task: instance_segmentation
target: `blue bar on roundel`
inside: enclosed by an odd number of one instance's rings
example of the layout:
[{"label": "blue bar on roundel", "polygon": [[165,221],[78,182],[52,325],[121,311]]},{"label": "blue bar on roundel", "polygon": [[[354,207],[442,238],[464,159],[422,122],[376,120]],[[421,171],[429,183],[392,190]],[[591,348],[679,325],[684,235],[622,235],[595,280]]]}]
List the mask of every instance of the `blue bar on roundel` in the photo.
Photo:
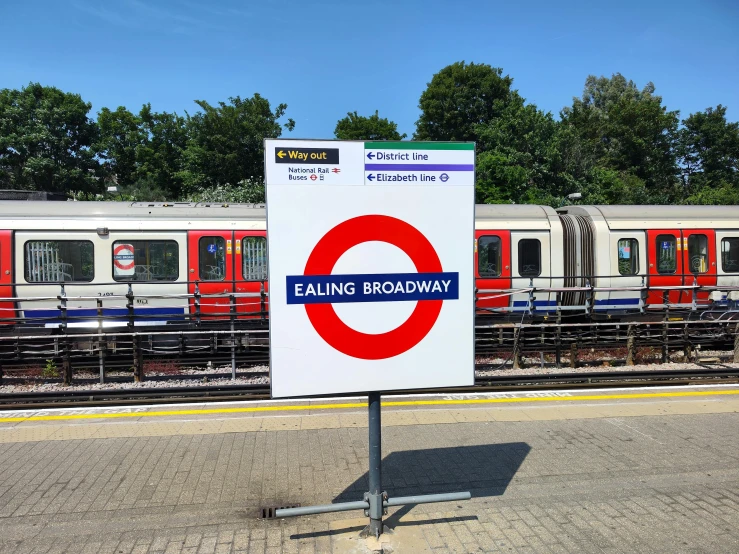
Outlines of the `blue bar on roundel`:
[{"label": "blue bar on roundel", "polygon": [[309,304],[410,301],[429,300],[453,300],[459,298],[459,272],[441,272],[439,273],[402,273],[380,274],[363,274],[291,276],[286,277],[288,304]]}]

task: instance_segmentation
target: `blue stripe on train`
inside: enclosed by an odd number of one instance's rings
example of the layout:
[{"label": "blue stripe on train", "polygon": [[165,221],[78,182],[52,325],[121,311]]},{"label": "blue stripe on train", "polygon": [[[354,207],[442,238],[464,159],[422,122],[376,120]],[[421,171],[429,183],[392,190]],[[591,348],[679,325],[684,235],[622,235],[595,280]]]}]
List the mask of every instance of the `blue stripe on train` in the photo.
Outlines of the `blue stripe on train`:
[{"label": "blue stripe on train", "polygon": [[[594,309],[603,309],[601,310],[617,309],[627,307],[638,307],[641,298],[619,298],[617,299],[598,299],[595,303]],[[556,300],[534,300],[534,309],[537,311],[553,311],[545,308],[556,308],[557,306]],[[528,301],[517,300],[513,302],[513,308],[528,308]]]},{"label": "blue stripe on train", "polygon": [[[536,307],[545,306],[549,306],[556,307],[556,301],[544,300],[534,300],[534,306]],[[513,304],[514,307],[528,307],[528,301],[514,301]]]},{"label": "blue stripe on train", "polygon": [[[556,300],[534,300],[534,311],[549,312],[555,311],[557,305]],[[517,301],[513,301],[513,308],[524,309],[528,309],[528,301]],[[554,308],[552,309],[546,309],[548,308]]]},{"label": "blue stripe on train", "polygon": [[[146,320],[160,319],[173,320],[184,319],[187,308],[159,307],[134,307],[134,317]],[[61,310],[57,309],[42,309],[28,310],[24,310],[24,318],[30,320],[36,319],[44,323],[61,323]],[[97,308],[84,308],[80,309],[68,308],[67,313],[67,321],[79,321],[85,319],[95,319],[99,316]],[[102,314],[108,321],[111,318],[119,318],[124,319],[128,317],[128,308],[102,308]]]},{"label": "blue stripe on train", "polygon": [[608,299],[596,300],[594,308],[596,310],[622,310],[628,308],[639,308],[640,298],[615,298],[613,299]]},{"label": "blue stripe on train", "polygon": [[615,305],[638,305],[640,300],[639,298],[617,298],[615,299],[608,299],[596,300],[596,305],[600,304]]}]

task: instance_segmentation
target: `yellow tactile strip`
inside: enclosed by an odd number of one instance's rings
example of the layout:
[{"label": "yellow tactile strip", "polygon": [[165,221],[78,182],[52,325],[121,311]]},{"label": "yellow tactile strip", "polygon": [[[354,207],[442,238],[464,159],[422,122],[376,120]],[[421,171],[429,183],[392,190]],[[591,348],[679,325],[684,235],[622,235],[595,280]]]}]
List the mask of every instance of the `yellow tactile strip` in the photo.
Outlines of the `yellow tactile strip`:
[{"label": "yellow tactile strip", "polygon": [[[101,419],[138,418],[224,414],[275,412],[362,409],[366,408],[366,402],[354,402],[353,403],[297,404],[264,405],[210,408],[146,411],[120,412],[108,413],[103,411],[92,413],[75,413],[61,412],[54,414],[0,417],[0,423],[39,421]],[[739,389],[718,390],[713,389],[697,391],[679,391],[565,396],[556,395],[538,396],[472,398],[454,399],[421,399],[397,401],[387,400],[382,402],[383,408],[404,407],[416,407],[439,406],[501,404],[547,402],[601,401],[696,397],[739,395]]]},{"label": "yellow tactile strip", "polygon": [[[367,426],[365,413],[324,413],[312,415],[284,415],[269,413],[278,410],[288,412],[298,409],[365,409],[365,403],[344,404],[264,406],[113,414],[74,414],[0,419],[17,425],[0,430],[0,443],[33,442],[52,440],[64,440],[255,432],[361,427]],[[426,400],[390,401],[383,403],[385,408],[396,406],[427,408],[396,411],[389,409],[383,412],[383,426],[429,425],[482,422],[502,422],[697,414],[739,412],[739,390],[679,391],[660,393],[636,393],[563,397],[511,398],[493,398],[453,400]],[[100,419],[163,416],[197,416],[204,414],[221,414],[227,417],[218,418],[163,420],[80,422],[68,421],[76,419]],[[638,400],[636,402],[583,404],[579,405],[565,404],[542,406],[541,402],[587,400],[592,401],[605,400]],[[47,423],[33,426],[32,421],[68,420],[64,423]],[[516,403],[516,406],[484,407],[495,403]],[[529,407],[520,402],[533,402]],[[668,401],[654,402],[650,400],[663,399]],[[264,412],[256,417],[253,412]],[[435,405],[440,409],[427,409]]]}]

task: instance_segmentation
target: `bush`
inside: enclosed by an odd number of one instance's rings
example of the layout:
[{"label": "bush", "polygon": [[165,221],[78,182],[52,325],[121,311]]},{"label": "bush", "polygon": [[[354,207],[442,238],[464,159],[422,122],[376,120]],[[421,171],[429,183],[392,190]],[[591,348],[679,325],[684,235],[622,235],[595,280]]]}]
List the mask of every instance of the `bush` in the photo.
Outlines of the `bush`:
[{"label": "bush", "polygon": [[263,203],[265,200],[265,191],[264,184],[251,179],[242,180],[237,186],[226,184],[208,188],[203,187],[199,187],[192,193],[186,197],[185,201],[196,202],[231,203]]}]

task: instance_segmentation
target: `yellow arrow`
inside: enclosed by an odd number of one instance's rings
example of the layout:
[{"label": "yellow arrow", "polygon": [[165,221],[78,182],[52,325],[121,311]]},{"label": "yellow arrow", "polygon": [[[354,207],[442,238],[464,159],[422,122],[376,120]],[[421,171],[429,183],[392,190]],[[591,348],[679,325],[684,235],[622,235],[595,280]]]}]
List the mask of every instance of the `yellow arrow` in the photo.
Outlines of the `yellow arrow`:
[{"label": "yellow arrow", "polygon": [[277,156],[281,159],[287,154],[283,153],[285,152],[281,150],[282,151],[277,152]]}]

